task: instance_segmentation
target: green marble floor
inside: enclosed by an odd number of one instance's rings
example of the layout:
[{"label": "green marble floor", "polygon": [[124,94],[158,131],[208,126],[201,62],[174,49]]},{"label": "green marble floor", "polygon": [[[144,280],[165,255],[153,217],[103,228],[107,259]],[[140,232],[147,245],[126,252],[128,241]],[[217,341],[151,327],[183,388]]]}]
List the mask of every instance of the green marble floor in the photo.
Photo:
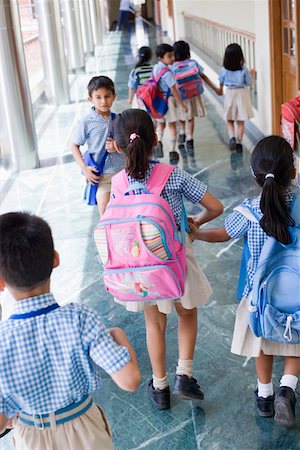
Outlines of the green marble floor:
[{"label": "green marble floor", "polygon": [[[101,268],[96,258],[96,251],[91,234],[97,221],[97,208],[83,206],[81,199],[81,174],[70,156],[70,138],[77,119],[90,108],[86,100],[86,84],[96,72],[112,77],[115,81],[118,95],[114,110],[118,112],[127,107],[127,80],[130,69],[133,65],[137,42],[133,33],[130,39],[123,33],[109,33],[104,46],[88,64],[89,72],[72,79],[72,103],[57,109],[42,106],[36,119],[39,130],[39,142],[40,156],[44,164],[55,163],[34,171],[23,171],[7,180],[2,191],[1,213],[13,210],[28,210],[40,215],[48,221],[52,228],[56,248],[60,254],[61,264],[53,273],[52,289],[59,303],[74,301],[87,304],[96,309],[107,326],[120,326],[125,329],[137,353],[142,374],[142,383],[133,395],[122,391],[103,372],[103,388],[94,394],[94,398],[104,407],[112,429],[116,450],[175,450],[218,449],[239,450],[300,449],[300,408],[296,403],[296,412],[299,422],[293,430],[287,431],[275,425],[273,419],[263,419],[256,416],[254,406],[254,391],[256,384],[254,361],[232,355],[230,349],[236,306],[235,295],[242,242],[236,241],[220,244],[194,243],[197,260],[211,282],[213,293],[208,304],[199,308],[198,336],[194,364],[194,376],[198,379],[205,394],[205,400],[198,402],[171,399],[171,409],[167,411],[156,411],[148,402],[146,395],[147,380],[152,376],[146,349],[143,313],[128,313],[106,293],[101,282]],[[242,154],[230,153],[228,149],[225,124],[206,97],[207,116],[196,121],[195,144],[198,169],[194,176],[208,184],[209,190],[223,202],[225,209],[224,215],[216,220],[216,225],[220,225],[228,213],[244,198],[256,192],[250,174],[248,149]],[[174,313],[168,318],[167,339],[167,365],[171,384],[174,377],[177,359],[177,319]],[[281,376],[283,361],[279,358],[275,362],[273,379],[276,387]],[[0,443],[0,449],[12,450],[9,434]],[[5,295],[1,299],[6,315],[10,307],[10,301]],[[190,213],[198,208],[187,204]],[[154,44],[156,37],[151,33],[150,42]],[[168,137],[166,133],[164,143],[167,150]]]}]

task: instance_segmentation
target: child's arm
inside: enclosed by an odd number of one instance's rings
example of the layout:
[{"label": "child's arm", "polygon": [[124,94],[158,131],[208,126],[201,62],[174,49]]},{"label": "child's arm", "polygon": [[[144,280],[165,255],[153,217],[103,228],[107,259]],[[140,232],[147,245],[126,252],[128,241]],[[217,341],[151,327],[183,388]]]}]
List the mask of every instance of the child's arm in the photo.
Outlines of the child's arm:
[{"label": "child's arm", "polygon": [[190,230],[189,236],[192,241],[195,240],[200,240],[208,242],[224,242],[230,240],[231,238],[227,233],[224,227],[212,229],[200,229],[194,224],[189,222]]},{"label": "child's arm", "polygon": [[134,96],[135,90],[133,88],[129,88],[129,96],[128,101],[131,106]]},{"label": "child's arm", "polygon": [[221,202],[211,194],[207,191],[204,196],[202,198],[199,203],[204,207],[204,210],[202,211],[197,215],[192,217],[194,223],[196,227],[200,227],[203,224],[217,217],[223,213],[223,206]]},{"label": "child's arm", "polygon": [[129,341],[124,331],[120,328],[115,327],[109,330],[112,337],[117,344],[123,346],[127,347],[131,358],[129,362],[121,369],[117,372],[111,375],[113,380],[121,389],[132,392],[136,390],[141,380],[141,376],[139,368],[136,354]]},{"label": "child's arm", "polygon": [[215,91],[217,95],[223,95],[223,84],[221,88],[221,83],[219,88],[203,73],[201,73],[201,77],[209,87]]},{"label": "child's arm", "polygon": [[94,168],[89,166],[86,166],[83,160],[79,145],[73,143],[72,146],[72,151],[74,158],[84,174],[86,178],[86,180],[92,184],[95,184],[99,182],[100,178],[100,177],[96,175],[98,173],[97,169]]},{"label": "child's arm", "polygon": [[173,85],[170,89],[173,96],[177,105],[179,105],[186,113],[188,112],[188,108],[187,107],[182,100],[175,85]]},{"label": "child's arm", "polygon": [[0,415],[0,434],[2,434],[6,429],[9,422],[9,419],[5,416],[7,415],[1,414]]}]

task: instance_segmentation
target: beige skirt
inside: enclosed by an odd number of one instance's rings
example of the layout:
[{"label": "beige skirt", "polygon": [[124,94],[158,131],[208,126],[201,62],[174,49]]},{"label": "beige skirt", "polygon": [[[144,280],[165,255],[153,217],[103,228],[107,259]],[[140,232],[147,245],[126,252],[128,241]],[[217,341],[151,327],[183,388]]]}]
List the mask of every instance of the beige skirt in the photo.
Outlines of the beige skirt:
[{"label": "beige skirt", "polygon": [[169,123],[176,122],[179,120],[178,117],[178,109],[175,101],[173,96],[170,96],[168,100],[168,110],[164,117],[156,120],[159,122],[165,122]]},{"label": "beige skirt", "polygon": [[50,427],[42,430],[32,426],[26,425],[19,421],[14,429],[12,438],[14,447],[18,450],[113,450],[114,448],[110,434],[110,431],[104,413],[98,405],[94,404],[84,414],[72,420],[56,426],[55,428]]},{"label": "beige skirt", "polygon": [[187,107],[188,111],[187,113],[183,111],[181,107],[178,107],[178,114],[179,120],[183,121],[187,121],[192,119],[195,117],[204,117],[206,113],[202,94],[189,99],[183,100],[183,102]]},{"label": "beige skirt", "polygon": [[224,119],[231,121],[244,121],[249,119],[254,116],[253,110],[251,104],[249,93],[247,89],[248,88],[232,89],[227,88],[225,93],[224,108]]},{"label": "beige skirt", "polygon": [[168,314],[173,313],[175,306],[175,302],[179,302],[186,309],[192,309],[207,302],[212,292],[211,287],[206,277],[198,265],[194,253],[191,242],[188,236],[186,238],[186,271],[185,292],[184,296],[176,300],[166,300],[143,302],[124,302],[113,299],[118,303],[124,306],[127,311],[136,312],[142,311],[148,307],[155,305],[157,305],[158,309],[161,313]]},{"label": "beige skirt", "polygon": [[265,355],[289,356],[300,357],[300,344],[283,344],[267,340],[261,337],[256,337],[252,332],[248,324],[248,316],[249,314],[247,306],[247,299],[244,297],[241,301],[237,309],[234,330],[231,348],[231,352],[238,355],[249,357],[259,357],[262,350]]}]

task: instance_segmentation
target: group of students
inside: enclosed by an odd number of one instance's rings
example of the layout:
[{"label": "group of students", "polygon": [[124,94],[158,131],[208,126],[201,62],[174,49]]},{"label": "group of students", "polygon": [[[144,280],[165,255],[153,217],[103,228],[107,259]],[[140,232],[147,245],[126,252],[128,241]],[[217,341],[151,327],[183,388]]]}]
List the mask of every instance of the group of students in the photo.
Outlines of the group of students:
[{"label": "group of students", "polygon": [[[137,357],[124,332],[118,328],[108,330],[94,311],[85,305],[71,304],[59,307],[50,291],[50,278],[52,270],[59,265],[59,256],[54,247],[50,228],[44,220],[28,213],[12,212],[0,216],[0,291],[7,287],[16,301],[13,315],[0,325],[0,364],[2,369],[0,380],[0,431],[14,423],[14,446],[20,450],[80,449],[95,450],[113,448],[110,431],[103,410],[92,402],[91,394],[101,386],[101,379],[95,365],[99,366],[108,373],[120,388],[130,391],[137,389],[141,379]],[[289,243],[290,205],[295,195],[292,184],[295,173],[293,152],[289,144],[280,136],[269,136],[258,142],[251,156],[251,171],[262,191],[258,197],[244,202],[263,215],[261,221],[255,224],[236,210],[227,217],[223,228],[211,229],[201,226],[222,214],[224,205],[209,192],[205,184],[176,166],[167,181],[161,195],[169,204],[174,214],[177,230],[181,232],[183,199],[202,206],[202,211],[189,219],[190,232],[186,240],[186,276],[184,297],[173,300],[156,299],[150,302],[122,302],[129,312],[144,311],[147,347],[152,369],[152,376],[147,385],[147,395],[154,406],[161,410],[170,408],[170,390],[166,364],[166,327],[168,315],[175,310],[178,316],[178,359],[172,394],[180,398],[201,400],[205,397],[193,374],[193,363],[197,333],[197,306],[207,303],[211,293],[210,285],[197,263],[191,242],[196,239],[212,242],[220,242],[244,236],[248,238],[250,257],[247,268],[248,283],[245,287],[237,312],[231,352],[256,358],[257,384],[255,399],[258,415],[265,417],[274,416],[279,425],[292,426],[295,422],[295,393],[300,367],[300,344],[279,344],[254,336],[249,328],[247,316],[247,304],[262,247],[269,235],[285,244]],[[73,154],[88,182],[98,184],[97,199],[100,216],[104,213],[108,200],[114,196],[110,185],[113,174],[122,168],[129,182],[146,184],[158,162],[153,159],[153,152],[162,136],[156,135],[152,119],[144,110],[136,108],[125,110],[113,120],[110,110],[116,95],[113,82],[106,76],[93,77],[88,86],[89,99],[93,105],[90,113],[80,122],[73,141]],[[91,155],[96,162],[103,150],[108,152],[102,173],[84,163],[80,148],[86,141]],[[284,374],[275,395],[272,380],[273,355],[285,356]],[[173,63],[172,50],[159,55],[161,65]],[[188,107],[179,97],[174,83],[174,101],[187,111]],[[226,67],[222,84],[228,81]],[[139,195],[138,187],[134,194]]]}]

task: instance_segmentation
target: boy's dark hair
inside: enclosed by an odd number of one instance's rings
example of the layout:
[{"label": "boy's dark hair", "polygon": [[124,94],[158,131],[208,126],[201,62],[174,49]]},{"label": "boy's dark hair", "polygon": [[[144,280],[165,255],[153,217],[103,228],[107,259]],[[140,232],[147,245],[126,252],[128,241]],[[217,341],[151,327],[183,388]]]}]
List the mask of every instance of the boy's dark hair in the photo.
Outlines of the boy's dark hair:
[{"label": "boy's dark hair", "polygon": [[152,56],[152,52],[151,48],[147,46],[142,46],[144,47],[139,48],[138,53],[138,60],[136,65],[135,68],[140,67],[144,64],[149,62],[151,60]]},{"label": "boy's dark hair", "polygon": [[[260,224],[262,228],[268,236],[272,236],[278,241],[284,244],[289,244],[291,240],[288,227],[294,225],[294,221],[289,214],[289,210],[285,200],[285,191],[289,187],[294,176],[294,165],[293,150],[287,141],[279,136],[272,135],[264,138],[258,142],[251,156],[251,166],[258,185],[262,188],[260,207],[263,214]],[[264,177],[269,173],[273,174],[275,177]]]},{"label": "boy's dark hair", "polygon": [[156,54],[157,58],[163,58],[165,54],[169,52],[173,52],[174,50],[172,46],[168,44],[163,43],[163,44],[158,45],[156,49]]},{"label": "boy's dark hair", "polygon": [[182,61],[187,59],[190,58],[190,48],[188,43],[182,40],[175,42],[173,48],[174,46],[174,53],[175,61]]},{"label": "boy's dark hair", "polygon": [[[125,170],[130,176],[136,179],[144,179],[149,163],[149,158],[152,153],[152,150],[155,138],[155,133],[152,119],[150,117],[146,112],[140,109],[127,109],[117,116],[117,118],[112,123],[114,138],[119,146],[126,155],[126,165]],[[135,133],[139,136],[132,140],[130,138],[132,133]]]},{"label": "boy's dark hair", "polygon": [[241,70],[244,64],[244,58],[242,50],[239,44],[234,43],[229,45],[228,45],[225,51],[223,63],[224,68],[228,70],[234,71]]},{"label": "boy's dark hair", "polygon": [[115,87],[113,82],[109,77],[105,76],[94,76],[89,82],[87,87],[89,96],[91,97],[93,92],[101,88],[104,88],[110,91],[114,94],[115,94]]},{"label": "boy's dark hair", "polygon": [[9,285],[17,289],[23,289],[34,288],[47,281],[49,278],[53,268],[54,248],[51,230],[48,224],[42,219],[29,213],[23,212],[11,212],[0,216],[0,277]]}]

